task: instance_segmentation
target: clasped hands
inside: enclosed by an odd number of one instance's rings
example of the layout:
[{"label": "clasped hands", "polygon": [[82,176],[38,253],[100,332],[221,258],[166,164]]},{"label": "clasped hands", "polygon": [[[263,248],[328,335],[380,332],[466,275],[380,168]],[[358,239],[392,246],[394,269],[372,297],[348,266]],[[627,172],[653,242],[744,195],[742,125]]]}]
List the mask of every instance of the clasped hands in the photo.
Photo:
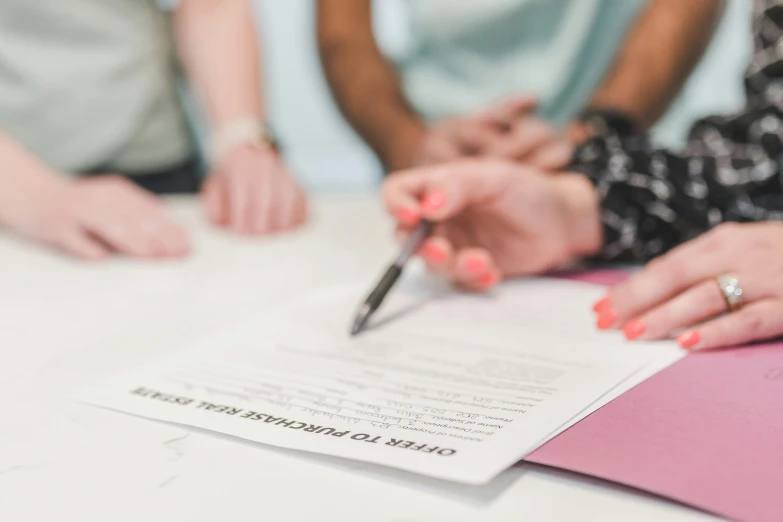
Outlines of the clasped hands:
[{"label": "clasped hands", "polygon": [[457,160],[467,157],[480,157],[504,159],[519,162],[545,170],[559,170],[566,166],[574,152],[574,145],[568,136],[533,114],[538,102],[533,96],[519,96],[473,114],[445,119],[422,131],[413,148],[409,163],[415,166],[433,165]]}]

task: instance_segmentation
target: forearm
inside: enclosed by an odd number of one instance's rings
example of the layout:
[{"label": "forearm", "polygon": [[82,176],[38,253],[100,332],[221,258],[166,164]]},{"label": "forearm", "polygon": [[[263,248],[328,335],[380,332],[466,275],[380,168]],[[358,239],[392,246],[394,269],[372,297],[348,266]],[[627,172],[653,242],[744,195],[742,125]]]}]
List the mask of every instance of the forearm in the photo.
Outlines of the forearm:
[{"label": "forearm", "polygon": [[588,104],[592,108],[611,108],[628,114],[642,128],[648,128],[659,119],[676,96],[701,57],[709,42],[723,10],[724,0],[653,0],[643,11],[626,38],[612,68],[599,86]]},{"label": "forearm", "polygon": [[[11,180],[24,178],[25,182],[36,183],[54,178],[56,172],[48,166],[6,132],[0,129],[0,183],[6,183]],[[0,193],[4,191],[0,188]]]},{"label": "forearm", "polygon": [[41,212],[41,198],[46,198],[52,191],[65,186],[69,178],[52,169],[7,133],[0,129],[0,226],[5,227],[18,228],[21,223],[35,222],[36,212]]},{"label": "forearm", "polygon": [[217,130],[232,122],[249,117],[260,121],[264,116],[261,88],[259,45],[255,30],[253,9],[249,0],[182,0],[174,15],[175,37],[180,56],[186,72],[206,110],[212,129]]},{"label": "forearm", "polygon": [[369,143],[389,171],[409,167],[412,159],[412,150],[425,131],[425,127],[416,113],[407,103],[395,70],[382,54],[375,40],[372,30],[370,0],[318,0],[318,40],[322,63],[336,102],[351,125]]}]

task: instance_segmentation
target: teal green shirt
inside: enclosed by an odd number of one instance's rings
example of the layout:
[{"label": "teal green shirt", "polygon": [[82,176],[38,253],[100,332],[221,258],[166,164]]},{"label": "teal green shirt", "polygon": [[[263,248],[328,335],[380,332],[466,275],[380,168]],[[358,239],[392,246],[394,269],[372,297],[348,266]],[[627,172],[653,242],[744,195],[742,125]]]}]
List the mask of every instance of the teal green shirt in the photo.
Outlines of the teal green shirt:
[{"label": "teal green shirt", "polygon": [[646,0],[493,0],[469,1],[439,0],[408,0],[414,46],[398,62],[406,93],[414,108],[427,118],[433,120],[477,110],[511,96],[529,92],[537,94],[541,100],[540,115],[557,124],[565,123],[581,110],[611,65],[618,47]]}]

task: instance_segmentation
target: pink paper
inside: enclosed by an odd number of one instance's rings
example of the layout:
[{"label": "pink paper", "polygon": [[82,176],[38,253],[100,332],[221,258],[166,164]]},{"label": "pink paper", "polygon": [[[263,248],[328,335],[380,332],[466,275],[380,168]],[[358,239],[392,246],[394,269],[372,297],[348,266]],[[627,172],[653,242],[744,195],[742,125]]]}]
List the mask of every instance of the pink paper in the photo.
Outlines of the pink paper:
[{"label": "pink paper", "polygon": [[626,270],[619,270],[609,269],[607,270],[583,271],[564,271],[551,274],[554,277],[575,280],[590,283],[609,286],[620,282],[628,277],[630,271]]},{"label": "pink paper", "polygon": [[638,488],[734,519],[764,522],[783,521],[783,358],[783,343],[691,355],[634,388],[540,448],[525,460],[570,470]]}]

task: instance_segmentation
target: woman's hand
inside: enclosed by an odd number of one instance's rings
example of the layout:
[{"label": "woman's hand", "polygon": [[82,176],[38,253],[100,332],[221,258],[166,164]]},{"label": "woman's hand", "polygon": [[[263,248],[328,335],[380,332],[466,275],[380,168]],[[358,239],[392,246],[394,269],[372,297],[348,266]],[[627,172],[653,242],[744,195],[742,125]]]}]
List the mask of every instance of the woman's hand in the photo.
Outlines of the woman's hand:
[{"label": "woman's hand", "polygon": [[208,216],[216,225],[231,229],[237,233],[250,235],[267,234],[289,230],[303,224],[307,217],[307,201],[306,196],[277,153],[268,147],[247,145],[235,149],[221,161],[216,170],[207,180],[202,191]]},{"label": "woman's hand", "polygon": [[[652,340],[675,336],[682,347],[693,350],[700,350],[730,346],[768,339],[783,334],[783,224],[771,222],[758,224],[725,224],[706,234],[679,247],[652,262],[634,277],[612,289],[595,307],[600,329],[621,328],[629,339]],[[727,302],[716,280],[724,275],[736,276],[743,291],[741,308],[729,313]]]},{"label": "woman's hand", "polygon": [[597,196],[591,184],[580,175],[568,174],[553,176],[506,161],[485,159],[481,160],[464,160],[456,163],[401,172],[390,176],[384,187],[383,194],[388,210],[397,220],[401,233],[408,233],[423,217],[438,223],[433,236],[425,242],[420,252],[431,269],[468,288],[482,290],[490,288],[503,278],[539,273],[558,266],[572,257],[593,253],[601,247],[601,237]]}]

